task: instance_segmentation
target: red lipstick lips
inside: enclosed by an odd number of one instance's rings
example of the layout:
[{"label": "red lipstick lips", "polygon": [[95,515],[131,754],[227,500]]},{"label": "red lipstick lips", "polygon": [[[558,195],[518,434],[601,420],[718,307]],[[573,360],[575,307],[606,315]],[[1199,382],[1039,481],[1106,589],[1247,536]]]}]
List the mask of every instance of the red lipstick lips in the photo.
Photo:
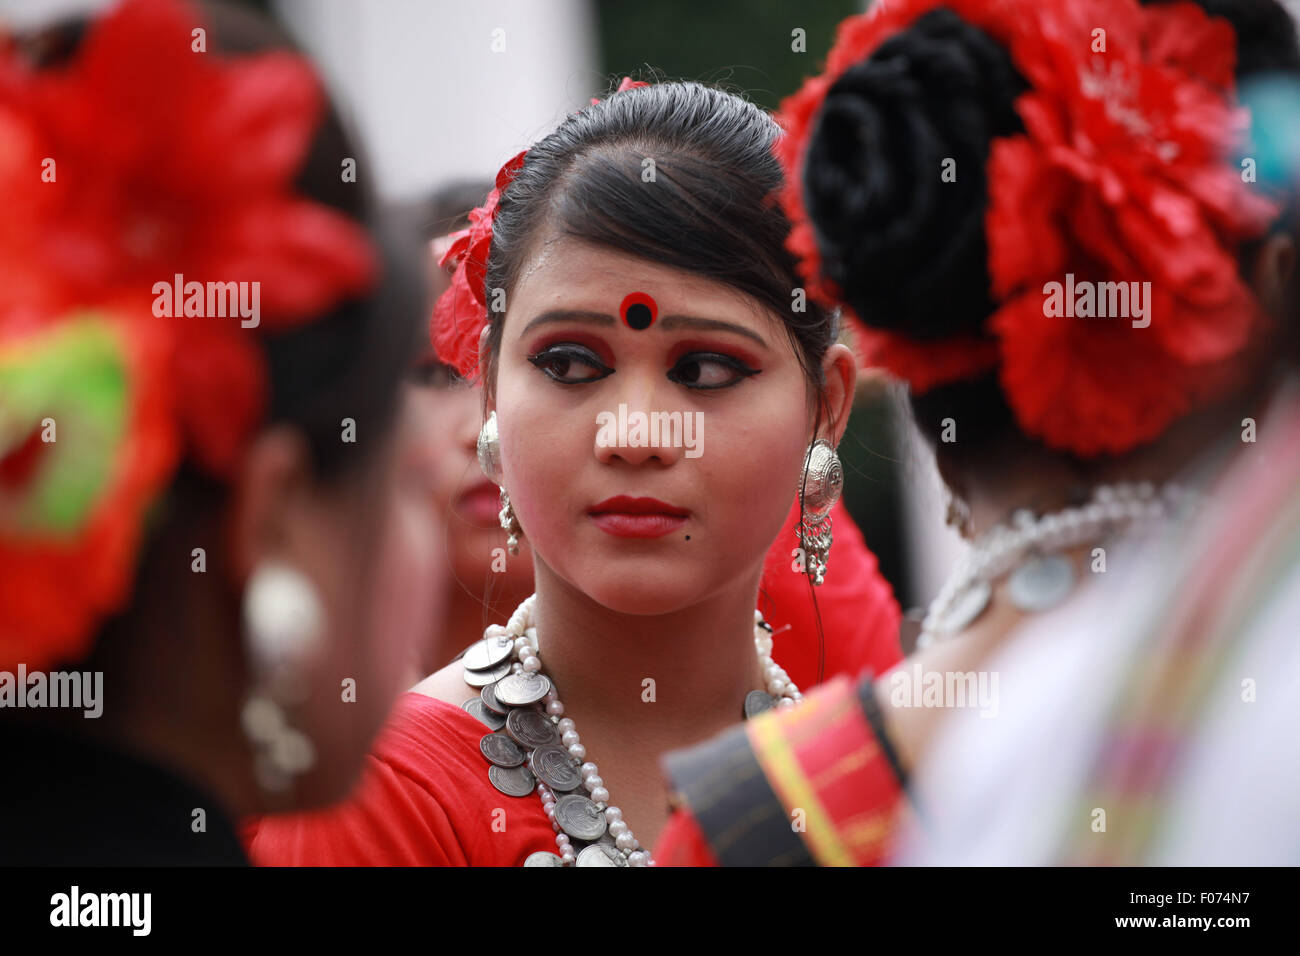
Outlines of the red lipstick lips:
[{"label": "red lipstick lips", "polygon": [[588,514],[599,528],[607,533],[618,537],[647,538],[661,537],[681,527],[689,517],[689,511],[649,497],[632,497],[621,495],[606,499],[589,509]]},{"label": "red lipstick lips", "polygon": [[498,515],[500,508],[498,486],[485,480],[470,488],[457,498],[454,504],[455,510],[466,520],[473,524],[485,527],[493,527],[499,524]]}]

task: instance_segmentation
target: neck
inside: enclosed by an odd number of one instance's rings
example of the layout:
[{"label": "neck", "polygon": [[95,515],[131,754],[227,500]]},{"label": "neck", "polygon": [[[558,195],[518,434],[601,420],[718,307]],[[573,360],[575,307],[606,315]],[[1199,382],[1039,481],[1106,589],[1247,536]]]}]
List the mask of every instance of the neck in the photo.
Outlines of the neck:
[{"label": "neck", "polygon": [[592,725],[636,727],[635,740],[652,749],[664,749],[700,739],[740,721],[745,694],[763,686],[753,639],[759,569],[698,604],[661,615],[631,615],[612,611],[594,602],[537,560],[537,600],[533,615],[544,673],[554,681],[567,715],[577,721],[579,732]]},{"label": "neck", "polygon": [[[989,459],[998,462],[997,472],[973,476],[969,484],[970,530],[975,538],[999,523],[1008,521],[1015,510],[1025,508],[1040,515],[1080,503],[1078,499],[1100,485],[1119,482],[1149,482],[1157,487],[1174,480],[1191,485],[1210,481],[1246,445],[1240,441],[1242,416],[1259,414],[1258,401],[1218,405],[1180,420],[1157,441],[1120,457],[1081,462],[1020,440],[1014,448],[1002,448]],[[1207,436],[1222,436],[1222,440],[1207,440]]]},{"label": "neck", "polygon": [[418,680],[446,665],[459,652],[482,638],[485,626],[492,624],[505,624],[513,610],[530,594],[530,588],[514,586],[507,578],[503,587],[474,594],[461,584],[451,589],[444,620],[440,623],[438,641],[429,643],[419,669]]}]

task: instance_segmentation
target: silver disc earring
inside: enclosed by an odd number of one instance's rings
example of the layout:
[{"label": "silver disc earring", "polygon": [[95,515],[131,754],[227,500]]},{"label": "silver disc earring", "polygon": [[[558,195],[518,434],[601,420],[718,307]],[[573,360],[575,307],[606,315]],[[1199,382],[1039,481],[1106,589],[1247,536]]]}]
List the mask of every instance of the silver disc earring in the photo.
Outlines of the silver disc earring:
[{"label": "silver disc earring", "polygon": [[285,713],[307,699],[306,668],[320,647],[324,613],[317,593],[309,578],[290,564],[270,561],[259,564],[252,574],[243,595],[243,612],[246,644],[253,684],[242,710],[241,722],[255,754],[255,773],[260,786],[269,794],[282,795],[289,791],[295,778],[315,764],[315,748],[309,736],[291,726]]},{"label": "silver disc earring", "polygon": [[495,410],[489,414],[480,431],[477,441],[476,451],[481,470],[491,480],[500,486],[500,497],[501,509],[499,515],[500,526],[508,533],[507,544],[510,555],[519,555],[519,537],[522,533],[522,529],[513,511],[509,497],[503,485],[503,471],[501,465],[500,445]]},{"label": "silver disc earring", "polygon": [[841,495],[843,483],[842,465],[831,443],[825,439],[816,439],[808,449],[804,474],[800,489],[800,504],[801,516],[798,528],[798,540],[805,557],[805,567],[812,576],[814,585],[823,584],[833,537],[829,512]]},{"label": "silver disc earring", "polygon": [[478,461],[483,472],[488,478],[498,485],[502,484],[502,473],[499,438],[496,414],[494,410],[488,416],[482,427],[478,436],[476,449]]}]

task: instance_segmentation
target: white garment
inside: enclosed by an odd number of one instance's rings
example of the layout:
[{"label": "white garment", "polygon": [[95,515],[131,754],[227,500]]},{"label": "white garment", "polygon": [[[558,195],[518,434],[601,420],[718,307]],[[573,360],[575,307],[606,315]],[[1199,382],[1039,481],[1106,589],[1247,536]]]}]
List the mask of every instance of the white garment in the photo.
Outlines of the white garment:
[{"label": "white garment", "polygon": [[[902,865],[1047,865],[1061,862],[1094,834],[1095,811],[1124,812],[1125,807],[1089,807],[1094,761],[1124,677],[1144,662],[1144,643],[1162,622],[1152,619],[1179,598],[1185,575],[1199,560],[1190,547],[1208,514],[1166,530],[1157,538],[1110,551],[1107,570],[1056,611],[1031,620],[981,666],[998,673],[999,701],[996,717],[981,717],[976,709],[950,711],[925,763],[912,778],[922,820],[901,836],[895,862]],[[1171,776],[1145,865],[1300,865],[1300,527],[1290,537],[1296,556],[1253,605],[1242,632],[1233,636],[1194,726],[1181,728],[1186,749]],[[1244,700],[1244,680],[1254,681],[1256,700]]]}]

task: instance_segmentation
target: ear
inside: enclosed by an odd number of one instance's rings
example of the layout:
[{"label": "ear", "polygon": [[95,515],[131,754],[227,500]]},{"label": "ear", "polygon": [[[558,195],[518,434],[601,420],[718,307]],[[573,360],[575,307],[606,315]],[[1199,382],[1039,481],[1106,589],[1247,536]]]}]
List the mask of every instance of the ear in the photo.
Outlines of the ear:
[{"label": "ear", "polygon": [[494,384],[489,377],[490,373],[488,343],[490,332],[490,325],[485,325],[480,334],[478,346],[478,375],[483,384],[484,396],[484,418],[495,409],[495,389]]},{"label": "ear", "polygon": [[282,555],[290,546],[290,524],[304,493],[310,489],[312,480],[310,451],[305,440],[299,432],[285,425],[260,432],[247,451],[233,488],[230,521],[232,573],[239,582],[246,580],[254,568],[268,557]]},{"label": "ear", "polygon": [[824,399],[830,417],[822,423],[818,437],[825,438],[838,448],[846,429],[854,398],[857,378],[857,365],[852,351],[843,343],[836,343],[829,348],[823,361]]},{"label": "ear", "polygon": [[1251,271],[1251,284],[1260,302],[1271,315],[1280,315],[1286,306],[1286,293],[1294,271],[1296,258],[1295,242],[1289,234],[1275,233],[1267,238],[1255,256]]}]

